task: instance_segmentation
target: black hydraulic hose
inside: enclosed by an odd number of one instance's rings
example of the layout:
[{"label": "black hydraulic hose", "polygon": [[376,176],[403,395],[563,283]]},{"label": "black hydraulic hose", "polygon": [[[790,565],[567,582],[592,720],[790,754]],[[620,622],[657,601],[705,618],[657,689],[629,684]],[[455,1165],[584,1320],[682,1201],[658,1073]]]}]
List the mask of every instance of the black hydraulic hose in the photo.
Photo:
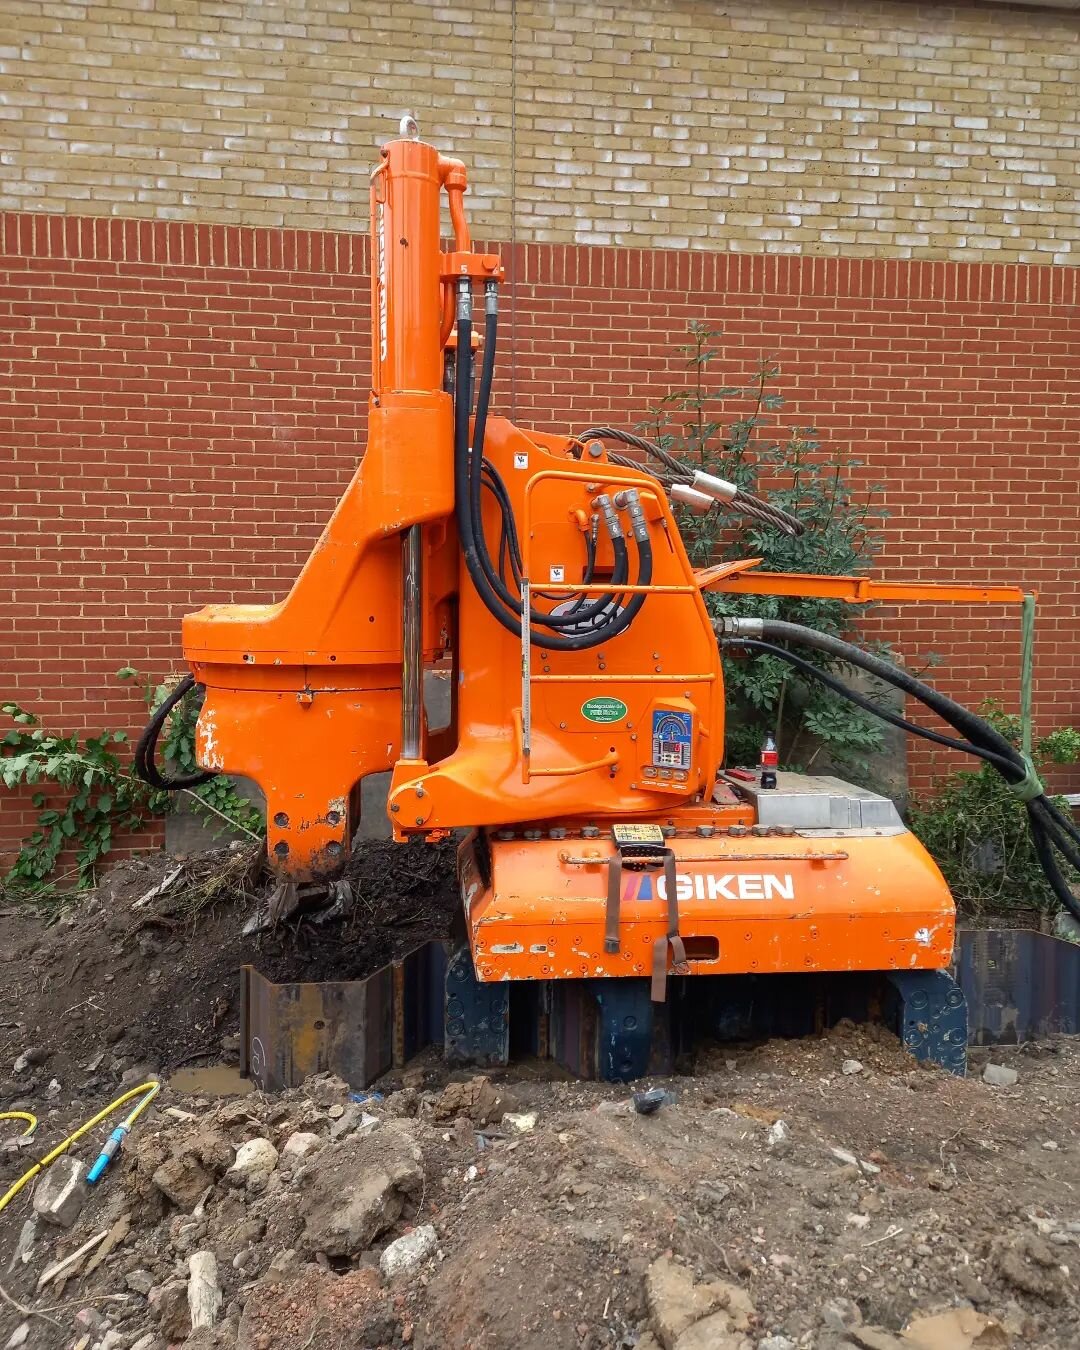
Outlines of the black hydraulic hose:
[{"label": "black hydraulic hose", "polygon": [[1034,817],[1029,803],[1029,821],[1031,825],[1031,836],[1037,859],[1055,894],[1072,917],[1080,921],[1080,903],[1074,895],[1067,879],[1062,872],[1053,851],[1053,845],[1044,830],[1036,827]]},{"label": "black hydraulic hose", "polygon": [[1029,812],[1037,814],[1043,831],[1076,871],[1080,873],[1080,840],[1076,840],[1076,830],[1071,824],[1066,822],[1052,802],[1045,798],[1037,798],[1028,804]]},{"label": "black hydraulic hose", "polygon": [[505,490],[505,486],[487,461],[485,461],[483,484],[491,493],[495,499],[500,513],[500,534],[498,552],[498,576],[506,584],[506,564],[509,559],[511,572],[515,585],[520,589],[522,575],[520,559],[515,549],[511,547],[508,525],[508,513],[509,505]]},{"label": "black hydraulic hose", "polygon": [[900,730],[942,746],[978,757],[1003,772],[1014,767],[1013,762],[969,742],[948,736],[910,721],[889,709],[882,707],[832,675],[787,649],[766,641],[749,638],[724,638],[720,644],[722,649],[736,648],[762,652],[783,661],[819,682],[841,697]]},{"label": "black hydraulic hose", "polygon": [[[520,609],[520,599],[512,594],[506,585],[505,562],[508,556],[515,585],[520,589],[523,571],[519,540],[509,495],[501,476],[491,462],[485,459],[482,464],[482,486],[486,486],[495,498],[500,511],[501,524],[497,571],[491,578],[493,588],[509,606]],[[538,623],[542,615],[545,626],[573,628],[590,618],[590,613],[582,611],[589,597],[584,591],[565,614],[553,616],[533,610],[533,622]],[[596,545],[592,534],[586,534],[586,565],[583,584],[587,586],[594,580]],[[626,581],[627,559],[625,544],[622,540],[615,540],[616,565],[612,581]],[[615,607],[616,596],[607,594],[599,603],[590,605],[590,612],[594,615]],[[533,594],[548,598],[564,598],[547,596],[543,592],[534,590]],[[576,613],[575,619],[566,618],[571,613]],[[474,523],[474,530],[479,530],[479,525]]]},{"label": "black hydraulic hose", "polygon": [[798,624],[776,619],[736,620],[741,629],[730,629],[732,635],[742,631],[748,636],[808,646],[865,670],[923,702],[968,740],[994,751],[1012,765],[1015,776],[1011,781],[1018,783],[1025,777],[1027,769],[1020,753],[1005,737],[987,722],[904,670],[841,639]]},{"label": "black hydraulic hose", "polygon": [[[1047,798],[1031,763],[995,727],[922,681],[886,661],[843,640],[801,625],[774,619],[726,619],[718,625],[723,641],[744,637],[752,641],[792,642],[816,649],[871,674],[918,699],[967,739],[971,752],[993,764],[1025,804],[1035,852],[1049,884],[1064,908],[1080,922],[1080,897],[1074,894],[1053,853],[1055,847],[1071,866],[1080,872],[1080,832]],[[956,742],[952,748],[969,748]],[[925,735],[926,729],[920,728],[917,734]],[[883,715],[871,704],[869,709]]]},{"label": "black hydraulic hose", "polygon": [[[456,519],[464,561],[477,592],[488,611],[506,628],[520,638],[521,634],[520,604],[509,597],[509,604],[501,600],[490,579],[493,567],[472,512],[472,487],[470,470],[468,380],[461,363],[457,363],[454,432],[454,471]],[[626,607],[609,622],[577,635],[543,634],[542,645],[547,649],[559,651],[581,651],[603,644],[625,631],[636,616],[645,598],[645,593],[636,593]],[[495,316],[488,310],[489,340],[483,364],[476,423],[481,433],[485,430],[494,365]],[[652,575],[652,549],[647,537],[636,541],[639,555],[639,584],[648,586]],[[458,325],[458,347],[467,347],[472,338],[471,303],[464,305],[459,302]],[[482,463],[483,443],[477,435],[473,438],[478,473]],[[582,616],[579,612],[575,620],[580,624]]]},{"label": "black hydraulic hose", "polygon": [[217,776],[214,772],[203,771],[190,775],[166,779],[159,771],[156,765],[156,751],[160,734],[170,713],[191,690],[197,687],[193,676],[189,675],[183,678],[155,711],[140,736],[134,752],[134,765],[137,776],[156,790],[172,791],[198,787]]},{"label": "black hydraulic hose", "polygon": [[[491,588],[507,608],[520,612],[520,600],[509,591],[489,557],[483,535],[481,511],[481,498],[484,442],[496,353],[498,318],[495,306],[486,304],[484,354],[473,431],[473,444],[469,472],[469,507],[478,554]],[[612,611],[612,596],[606,594],[584,605],[576,614],[552,615],[542,610],[530,609],[530,622],[535,626],[551,629],[578,630]],[[615,554],[615,566],[611,582],[620,583],[627,581],[628,561],[624,540],[616,539],[613,543]],[[511,511],[506,510],[503,517],[508,530],[511,550],[516,550],[520,564],[520,549]]]},{"label": "black hydraulic hose", "polygon": [[[597,550],[596,540],[590,532],[586,537],[586,565],[583,582],[586,586],[592,583],[594,579]],[[573,613],[579,610],[585,602],[587,596],[587,592],[583,592],[570,606],[568,612]]]}]

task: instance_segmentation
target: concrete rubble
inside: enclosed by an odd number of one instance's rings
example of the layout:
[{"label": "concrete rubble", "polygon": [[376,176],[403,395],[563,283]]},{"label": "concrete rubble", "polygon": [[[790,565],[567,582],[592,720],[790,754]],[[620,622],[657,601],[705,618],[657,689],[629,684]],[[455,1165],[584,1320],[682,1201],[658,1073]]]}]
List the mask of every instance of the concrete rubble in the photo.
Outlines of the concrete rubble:
[{"label": "concrete rubble", "polygon": [[70,1156],[65,1155],[57,1159],[38,1182],[35,1190],[33,1205],[35,1214],[49,1223],[64,1228],[71,1228],[81,1213],[87,1199],[87,1189],[85,1179],[87,1168],[84,1163]]},{"label": "concrete rubble", "polygon": [[[477,1073],[439,1082],[430,1070],[356,1101],[347,1084],[326,1074],[279,1096],[166,1100],[136,1129],[102,1185],[87,1189],[80,1158],[52,1171],[7,1225],[3,1284],[24,1307],[61,1308],[62,1335],[34,1316],[0,1320],[0,1350],[313,1350],[320,1346],[429,1350],[762,1350],[1055,1350],[1070,1344],[1080,1316],[1072,1272],[1080,1265],[1080,1215],[1064,1182],[1075,1159],[1075,1134],[1065,1117],[1031,1122],[1031,1165],[1057,1177],[1020,1204],[983,1164],[1000,1159],[992,1127],[971,1125],[971,1103],[986,1104],[998,1132],[1017,1117],[1004,1095],[897,1063],[895,1084],[875,1066],[875,1045],[859,1043],[861,1072],[844,1075],[842,1054],[804,1085],[786,1068],[751,1081],[745,1068],[677,1081],[661,1109],[642,1115],[624,1087],[559,1082],[506,1084]],[[849,1108],[894,1091],[893,1103],[928,1092],[927,1083],[951,1102],[924,1147],[902,1122],[892,1128]],[[38,1279],[70,1261],[39,1294]],[[777,1086],[797,1081],[794,1097]]]}]

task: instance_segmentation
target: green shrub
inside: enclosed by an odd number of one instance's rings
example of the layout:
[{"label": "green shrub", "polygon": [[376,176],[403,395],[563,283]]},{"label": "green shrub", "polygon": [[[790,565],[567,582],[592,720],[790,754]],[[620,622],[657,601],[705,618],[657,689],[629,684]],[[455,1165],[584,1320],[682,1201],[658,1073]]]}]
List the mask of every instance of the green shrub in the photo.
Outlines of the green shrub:
[{"label": "green shrub", "polygon": [[[765,361],[746,387],[711,382],[719,331],[701,322],[689,325],[690,343],[680,349],[686,355],[691,384],[664,397],[642,428],[691,470],[700,469],[730,481],[796,515],[808,529],[797,539],[715,508],[702,517],[677,507],[677,519],[692,563],[697,566],[748,556],[762,558],[762,571],[847,575],[865,572],[882,546],[878,530],[887,514],[875,501],[876,485],[857,495],[849,476],[862,462],[823,449],[813,428],[797,428],[779,442],[770,426],[784,402],[774,390],[779,368]],[[822,760],[865,782],[869,775],[869,758],[883,746],[882,724],[771,655],[724,657],[728,700],[726,755],[729,764],[755,763],[766,732],[775,736],[783,766],[807,770]],[[707,592],[705,600],[713,616],[748,615],[783,619],[854,640],[863,608],[823,599],[737,596]],[[851,673],[847,666],[826,655],[799,649],[807,660],[846,679]],[[741,415],[725,420],[721,407],[730,402],[742,404]]]},{"label": "green shrub", "polygon": [[[960,908],[974,916],[1018,908],[1037,908],[1056,913],[1061,908],[1043,873],[1032,845],[1025,806],[993,767],[985,764],[976,769],[955,771],[936,786],[933,794],[912,804],[909,825],[938,863]],[[1075,764],[1080,757],[1080,731],[1064,727],[1042,738],[1033,747],[1033,758],[1040,772],[1050,765]],[[1000,703],[988,699],[977,710],[1014,744],[1020,745],[1020,718],[1005,713]],[[1080,880],[1062,864],[1071,882]]]},{"label": "green shrub", "polygon": [[[34,714],[8,701],[0,709],[14,724],[0,739],[0,785],[11,790],[33,787],[32,803],[38,811],[37,826],[25,840],[4,884],[7,892],[43,893],[73,874],[79,889],[95,885],[100,861],[111,851],[116,835],[141,830],[151,820],[162,816],[172,809],[174,794],[154,790],[137,778],[123,753],[128,739],[124,731],[108,731],[81,741],[78,735],[61,736],[44,729]],[[260,838],[264,831],[261,813],[237,793],[231,778],[221,775],[186,794],[202,813],[228,827]],[[185,699],[170,717],[159,748],[168,772],[176,774],[195,771],[194,731],[197,709],[193,699]],[[118,672],[119,679],[136,681],[143,690],[149,711],[157,708],[170,691],[168,685],[150,686],[129,666]],[[73,850],[74,867],[57,876],[58,863],[67,849]]]}]

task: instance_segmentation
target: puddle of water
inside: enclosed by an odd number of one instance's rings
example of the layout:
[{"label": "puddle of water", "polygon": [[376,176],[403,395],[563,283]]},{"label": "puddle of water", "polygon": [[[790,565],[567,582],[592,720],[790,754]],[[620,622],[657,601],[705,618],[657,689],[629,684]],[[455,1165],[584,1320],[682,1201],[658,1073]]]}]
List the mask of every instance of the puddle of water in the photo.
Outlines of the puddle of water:
[{"label": "puddle of water", "polygon": [[242,1077],[237,1068],[221,1064],[181,1068],[171,1075],[168,1086],[178,1092],[195,1096],[242,1096],[251,1093],[255,1086],[252,1080]]}]

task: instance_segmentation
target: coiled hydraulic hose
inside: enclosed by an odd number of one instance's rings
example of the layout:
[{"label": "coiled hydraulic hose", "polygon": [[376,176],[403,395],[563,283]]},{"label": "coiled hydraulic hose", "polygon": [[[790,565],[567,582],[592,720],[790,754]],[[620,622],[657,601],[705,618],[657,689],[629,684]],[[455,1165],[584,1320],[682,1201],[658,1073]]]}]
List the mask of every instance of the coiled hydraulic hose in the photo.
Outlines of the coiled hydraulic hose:
[{"label": "coiled hydraulic hose", "polygon": [[[481,565],[485,567],[488,583],[504,604],[520,613],[521,603],[506,587],[487,555],[481,520],[481,496],[484,444],[494,370],[498,325],[497,298],[493,289],[488,291],[485,307],[485,346],[473,433],[473,449],[469,464],[469,507],[475,537],[479,546]],[[551,629],[566,629],[578,631],[611,610],[611,597],[606,595],[584,605],[573,615],[556,615],[540,610],[530,610],[530,623]],[[520,551],[513,514],[504,487],[502,495],[504,527],[508,532],[511,553],[517,556],[520,574]],[[611,582],[617,584],[627,581],[628,561],[625,542],[619,538],[612,541],[616,560]],[[488,476],[495,482],[502,483],[492,465]],[[649,578],[641,577],[644,585]],[[547,646],[553,645],[545,638]]]},{"label": "coiled hydraulic hose", "polygon": [[[767,652],[820,681],[855,704],[910,733],[977,757],[992,765],[1025,804],[1035,852],[1050,885],[1062,906],[1080,921],[1080,899],[1073,892],[1055,857],[1055,850],[1074,868],[1080,872],[1080,831],[1048,798],[1031,761],[984,719],[898,667],[837,637],[788,621],[756,618],[723,618],[716,625],[722,649],[743,648]],[[960,741],[919,726],[874,704],[835,678],[776,643],[789,642],[811,648],[863,670],[920,701],[962,736]]]},{"label": "coiled hydraulic hose", "polygon": [[183,678],[155,711],[140,736],[134,752],[134,766],[138,777],[156,790],[173,791],[196,787],[213,779],[217,775],[210,771],[201,771],[190,775],[166,778],[159,771],[156,764],[156,753],[159,737],[169,714],[196,685],[194,677],[190,675]]},{"label": "coiled hydraulic hose", "polygon": [[[494,371],[497,336],[497,304],[494,291],[489,289],[485,313],[485,345],[470,454],[469,433],[468,362],[457,361],[455,373],[455,436],[454,457],[456,517],[464,560],[477,592],[490,613],[511,632],[521,637],[522,605],[502,581],[486,547],[480,514],[484,442]],[[571,631],[545,633],[542,639],[545,649],[560,651],[581,651],[603,644],[625,631],[641,609],[647,594],[638,591],[621,611],[614,609],[610,595],[563,616],[530,609],[529,622],[550,629],[566,628]],[[458,298],[458,351],[469,351],[472,331],[471,296],[464,288]],[[652,549],[646,532],[634,533],[639,563],[636,585],[648,586],[652,577]],[[616,559],[612,582],[616,586],[627,581],[626,544],[619,538],[614,542]],[[612,618],[596,622],[608,611]]]}]

